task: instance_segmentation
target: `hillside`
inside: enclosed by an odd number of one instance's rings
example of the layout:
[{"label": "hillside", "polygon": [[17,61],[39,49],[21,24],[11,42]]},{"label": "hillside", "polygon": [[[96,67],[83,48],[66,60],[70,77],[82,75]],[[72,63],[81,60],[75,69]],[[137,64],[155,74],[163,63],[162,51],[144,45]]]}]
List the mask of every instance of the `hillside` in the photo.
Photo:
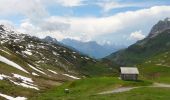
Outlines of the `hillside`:
[{"label": "hillside", "polygon": [[170,82],[170,51],[166,51],[168,52],[161,53],[150,58],[146,61],[142,63],[137,65],[141,73],[141,76],[145,79],[151,80],[156,82],[165,83],[169,84]]},{"label": "hillside", "polygon": [[0,95],[1,95],[0,99],[3,100],[4,95],[2,94],[6,94],[13,97],[14,98],[18,96],[25,97],[29,97],[35,94],[45,90],[61,84],[64,82],[82,78],[85,77],[95,76],[106,75],[112,74],[112,69],[105,64],[104,64],[89,57],[78,53],[63,46],[59,44],[55,44],[48,42],[46,42],[36,37],[33,37],[29,35],[20,33],[3,25],[0,25],[0,70]]},{"label": "hillside", "polygon": [[163,54],[164,53],[170,51],[170,21],[168,19],[164,19],[166,20],[160,21],[155,25],[153,27],[151,30],[150,34],[144,39],[130,46],[126,49],[122,50],[112,54],[109,56],[107,58],[120,65],[133,65],[141,63],[148,60],[148,59],[157,55]]}]

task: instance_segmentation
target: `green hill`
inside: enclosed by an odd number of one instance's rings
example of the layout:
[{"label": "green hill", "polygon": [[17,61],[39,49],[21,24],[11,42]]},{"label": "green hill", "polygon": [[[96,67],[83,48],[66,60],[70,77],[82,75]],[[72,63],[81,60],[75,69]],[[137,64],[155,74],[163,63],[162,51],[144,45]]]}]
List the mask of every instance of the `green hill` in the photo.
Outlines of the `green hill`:
[{"label": "green hill", "polygon": [[156,25],[155,24],[151,30],[150,34],[144,39],[130,46],[126,49],[114,53],[107,57],[107,59],[110,59],[113,63],[117,63],[120,66],[136,66],[139,68],[140,72],[140,77],[147,80],[151,80],[155,82],[157,82],[170,83],[170,77],[169,79],[170,73],[170,21],[166,18],[165,20],[161,21],[159,21]]},{"label": "green hill", "polygon": [[[154,33],[156,34],[152,33],[150,33],[149,36],[142,40],[130,46],[126,49],[122,50],[112,54],[111,55],[107,57],[111,61],[123,66],[125,65],[129,65],[130,66],[138,64],[148,60],[150,58],[164,53],[170,51],[170,25],[168,24],[166,31],[163,27],[164,30],[159,29]],[[155,27],[160,25],[160,22],[158,22],[152,29],[151,32],[152,32],[152,30],[156,30]],[[163,21],[161,21],[161,26],[162,24],[162,23],[166,24],[167,20]],[[169,24],[170,22],[170,21],[168,21]]]}]

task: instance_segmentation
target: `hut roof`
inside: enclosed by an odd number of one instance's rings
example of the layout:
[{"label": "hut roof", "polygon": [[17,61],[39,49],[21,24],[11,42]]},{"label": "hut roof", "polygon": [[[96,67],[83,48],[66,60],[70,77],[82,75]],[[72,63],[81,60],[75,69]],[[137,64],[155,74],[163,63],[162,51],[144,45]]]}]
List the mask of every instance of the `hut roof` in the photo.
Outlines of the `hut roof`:
[{"label": "hut roof", "polygon": [[122,74],[139,74],[138,68],[134,67],[120,67],[121,73]]}]

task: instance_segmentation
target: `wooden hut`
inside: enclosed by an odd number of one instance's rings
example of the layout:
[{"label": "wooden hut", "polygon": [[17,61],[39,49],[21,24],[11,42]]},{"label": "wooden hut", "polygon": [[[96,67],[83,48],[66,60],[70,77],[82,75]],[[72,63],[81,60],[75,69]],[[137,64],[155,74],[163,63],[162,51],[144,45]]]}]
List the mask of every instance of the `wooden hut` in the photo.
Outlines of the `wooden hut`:
[{"label": "wooden hut", "polygon": [[138,77],[139,73],[138,68],[134,67],[120,67],[121,75],[120,76],[122,80],[134,80],[134,81],[138,79]]}]

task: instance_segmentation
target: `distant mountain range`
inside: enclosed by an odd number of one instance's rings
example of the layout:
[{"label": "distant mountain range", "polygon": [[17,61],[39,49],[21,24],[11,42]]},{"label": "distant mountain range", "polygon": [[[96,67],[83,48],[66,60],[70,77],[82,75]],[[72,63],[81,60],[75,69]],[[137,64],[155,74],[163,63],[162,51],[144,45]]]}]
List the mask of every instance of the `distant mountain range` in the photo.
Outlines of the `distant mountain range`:
[{"label": "distant mountain range", "polygon": [[94,41],[84,42],[82,42],[77,40],[66,38],[68,39],[64,39],[61,41],[57,41],[56,39],[49,36],[46,37],[42,40],[44,40],[48,42],[52,42],[58,44],[60,44],[69,48],[76,51],[89,56],[93,58],[99,59],[107,56],[112,53],[117,51],[123,48],[125,48],[125,46],[121,45],[106,44],[102,45],[101,45]]},{"label": "distant mountain range", "polygon": [[57,41],[56,39],[49,36],[45,37],[44,40],[48,42],[52,42],[58,44],[60,44],[69,48],[76,51],[82,53],[80,54],[84,54],[97,59],[105,57],[114,52],[123,48],[125,48],[125,46],[121,45],[106,44],[102,45],[101,45],[94,41],[84,42],[82,42],[77,40],[66,38],[68,39],[64,39],[61,41]]},{"label": "distant mountain range", "polygon": [[[121,50],[117,52],[112,54],[107,57],[105,57],[113,62],[123,66],[130,66],[141,63],[159,55],[164,54],[170,52],[170,22],[169,18],[167,18],[163,20],[160,20],[157,24],[153,26],[149,34],[145,39],[141,40],[134,44],[128,47],[127,49]],[[167,59],[169,59],[168,57]],[[161,60],[160,58],[159,60]]]},{"label": "distant mountain range", "polygon": [[77,41],[79,40],[69,39],[65,39],[61,41],[62,43],[68,46],[70,46],[74,48],[80,52],[81,52],[91,57],[97,58],[101,58],[105,57],[114,52],[123,48],[125,48],[125,46],[119,46],[111,44],[107,44],[101,45],[94,41],[85,42]]}]

